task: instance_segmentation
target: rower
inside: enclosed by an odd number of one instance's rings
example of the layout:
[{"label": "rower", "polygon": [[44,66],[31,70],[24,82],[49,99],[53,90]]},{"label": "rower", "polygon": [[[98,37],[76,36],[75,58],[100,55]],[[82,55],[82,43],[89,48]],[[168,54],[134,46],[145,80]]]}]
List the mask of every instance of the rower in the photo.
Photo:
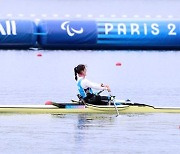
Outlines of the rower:
[{"label": "rower", "polygon": [[95,94],[92,89],[101,90],[107,90],[109,92],[111,91],[109,86],[107,85],[94,83],[86,79],[86,74],[87,70],[85,65],[81,64],[78,65],[78,66],[74,68],[75,78],[76,82],[77,80],[77,85],[80,97],[87,103],[97,105],[108,105],[109,101],[110,101],[110,97],[106,96],[100,96],[99,94]]}]

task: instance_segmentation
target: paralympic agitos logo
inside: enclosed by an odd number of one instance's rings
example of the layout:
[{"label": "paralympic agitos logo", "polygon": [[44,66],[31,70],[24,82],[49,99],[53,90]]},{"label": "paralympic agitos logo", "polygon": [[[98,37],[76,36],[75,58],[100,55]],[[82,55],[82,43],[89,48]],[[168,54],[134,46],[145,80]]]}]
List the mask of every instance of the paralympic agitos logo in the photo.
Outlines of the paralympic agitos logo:
[{"label": "paralympic agitos logo", "polygon": [[82,27],[78,29],[74,28],[71,26],[70,25],[70,21],[66,21],[61,24],[61,29],[67,32],[68,35],[72,37],[73,36],[76,34],[81,34],[85,31],[84,30]]}]

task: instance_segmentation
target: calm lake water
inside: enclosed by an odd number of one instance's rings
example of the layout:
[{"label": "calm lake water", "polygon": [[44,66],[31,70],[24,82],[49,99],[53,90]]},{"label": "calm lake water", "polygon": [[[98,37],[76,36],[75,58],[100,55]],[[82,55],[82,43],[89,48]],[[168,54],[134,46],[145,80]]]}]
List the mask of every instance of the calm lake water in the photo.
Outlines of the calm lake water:
[{"label": "calm lake water", "polygon": [[[180,52],[176,51],[159,52],[155,51],[77,51],[0,51],[0,79],[1,83],[0,90],[0,104],[44,104],[45,101],[50,100],[61,102],[68,101],[72,99],[76,99],[77,90],[73,72],[73,68],[80,63],[87,64],[88,68],[88,79],[97,82],[102,82],[110,85],[113,93],[117,98],[124,99],[128,98],[134,101],[142,103],[146,103],[158,106],[180,106]],[[122,115],[118,117],[114,115],[13,115],[0,114],[0,132],[2,133],[0,143],[0,151],[7,154],[16,153],[112,153],[179,153],[180,147],[180,114],[132,114]],[[123,66],[117,67],[116,62],[121,62]],[[36,56],[39,52],[43,55],[40,57]]]},{"label": "calm lake water", "polygon": [[82,20],[83,19],[90,20],[95,18],[106,19],[114,18],[117,19],[121,18],[126,19],[126,18],[145,19],[168,19],[173,20],[180,19],[180,13],[179,15],[180,5],[180,0],[145,0],[147,1],[141,0],[113,0],[113,2],[109,0],[75,0],[77,1],[69,0],[25,0],[0,0],[0,18],[4,18],[35,19],[74,19],[78,19]]},{"label": "calm lake water", "polygon": [[[146,103],[158,106],[180,106],[180,51],[174,51],[161,52],[157,51],[57,51],[4,51],[0,50],[0,105],[5,104],[44,104],[47,100],[51,100],[61,102],[65,102],[76,98],[77,90],[74,78],[73,68],[80,63],[88,64],[88,79],[97,82],[109,84],[112,90],[112,94],[121,99],[130,99],[135,102]],[[4,154],[37,154],[56,154],[67,153],[82,154],[94,153],[98,154],[103,153],[141,154],[168,153],[179,154],[180,148],[180,114],[127,114],[116,117],[113,115],[72,115],[14,115],[0,114],[0,152]],[[109,19],[113,18],[122,19],[130,18],[143,19],[162,19],[176,20],[180,19],[180,0],[151,0],[147,1],[141,0],[113,0],[113,2],[108,0],[80,0],[76,1],[68,0],[15,0],[0,0],[0,19],[26,19],[38,21],[42,19]],[[114,64],[121,62],[122,66],[118,67]],[[42,53],[42,57],[37,57],[37,53]]]}]

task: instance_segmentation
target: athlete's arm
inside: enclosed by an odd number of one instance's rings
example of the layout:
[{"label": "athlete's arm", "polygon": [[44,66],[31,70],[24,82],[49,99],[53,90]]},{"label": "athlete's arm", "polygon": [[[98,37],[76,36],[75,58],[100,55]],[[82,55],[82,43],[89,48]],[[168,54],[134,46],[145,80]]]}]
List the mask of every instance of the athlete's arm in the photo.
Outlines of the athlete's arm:
[{"label": "athlete's arm", "polygon": [[102,84],[100,84],[94,83],[86,79],[84,79],[81,84],[83,85],[81,86],[85,89],[89,87],[90,88],[98,90],[108,90],[107,86],[102,86]]}]

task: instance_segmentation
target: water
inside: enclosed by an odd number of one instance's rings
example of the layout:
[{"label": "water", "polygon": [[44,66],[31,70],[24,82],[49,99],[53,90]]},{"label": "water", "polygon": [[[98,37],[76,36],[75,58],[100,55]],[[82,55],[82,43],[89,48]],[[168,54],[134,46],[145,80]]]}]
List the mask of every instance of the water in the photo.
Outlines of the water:
[{"label": "water", "polygon": [[141,0],[112,0],[114,1],[106,0],[79,0],[75,1],[71,0],[28,0],[0,0],[0,18],[5,18],[36,19],[76,19],[80,19],[78,20],[87,19],[91,19],[98,18],[102,19],[117,18],[137,18],[135,19],[143,18],[152,19],[156,18],[160,20],[162,19],[170,19],[172,20],[180,18],[179,12],[180,8],[180,4],[179,0],[145,0],[147,1]]},{"label": "water", "polygon": [[153,114],[151,115],[123,115],[117,118],[115,116],[105,115],[63,115],[59,116],[45,115],[13,115],[9,116],[5,115],[0,115],[1,125],[0,129],[2,134],[1,136],[1,151],[8,154],[15,153],[179,153],[180,147],[179,148],[180,137],[179,139],[180,132],[178,124],[179,120],[179,115],[165,114]]},{"label": "water", "polygon": [[[128,98],[134,101],[142,103],[147,103],[158,106],[180,106],[180,99],[179,95],[180,87],[180,74],[179,70],[180,66],[180,52],[170,51],[166,52],[148,51],[141,51],[137,52],[131,51],[22,51],[0,51],[0,79],[1,83],[0,90],[0,104],[44,104],[45,101],[50,100],[62,102],[74,98],[75,100],[77,91],[73,74],[73,68],[80,63],[88,64],[88,79],[98,82],[102,82],[110,85],[112,92],[117,98],[124,99]],[[180,114],[134,114],[122,115],[117,118],[113,115],[89,115],[87,114],[77,115],[12,115],[0,114],[0,132],[2,133],[0,143],[0,150],[4,153],[63,153],[179,153],[180,118]],[[118,67],[114,64],[121,62],[122,66]],[[38,53],[42,53],[42,57],[37,56]]]},{"label": "water", "polygon": [[[122,99],[128,98],[132,100],[155,105],[163,105],[178,106],[180,102],[179,92],[180,90],[180,72],[178,71],[180,67],[180,52],[155,52],[151,51],[147,52],[119,51],[77,51],[41,51],[43,55],[42,57],[36,57],[39,52],[29,51],[2,51],[0,54],[0,70],[1,74],[0,79],[1,83],[0,94],[0,103],[7,104],[36,104],[43,103],[48,100],[60,101],[67,101],[73,98],[76,98],[77,89],[75,84],[73,68],[80,63],[87,64],[88,68],[88,79],[101,83],[109,84],[112,90],[112,93]],[[122,66],[118,68],[115,64],[118,62],[122,62]]]},{"label": "water", "polygon": [[[50,100],[61,102],[68,101],[73,98],[76,99],[77,91],[73,75],[73,68],[80,63],[84,63],[88,65],[88,78],[93,81],[109,84],[114,95],[121,99],[130,99],[137,102],[143,103],[147,103],[158,106],[180,106],[180,52],[167,51],[169,52],[140,51],[136,52],[132,51],[77,51],[25,51],[0,51],[0,104],[44,104],[45,101]],[[0,114],[0,151],[4,154],[24,153],[28,154],[35,153],[76,153],[121,153],[130,154],[139,153],[179,153],[180,133],[180,114],[140,114],[122,115],[117,118],[113,115],[18,115],[14,115]],[[76,1],[68,0],[33,0],[29,1],[19,0],[0,0],[0,19],[28,19],[38,21],[41,19],[108,19],[113,18],[160,19],[167,19],[176,20],[180,19],[179,12],[180,1],[176,0],[162,0],[158,1],[154,0],[136,0],[132,1],[116,0],[111,1],[107,0],[100,0],[96,1],[88,0],[80,0]],[[119,67],[115,66],[116,62],[121,62],[123,66]],[[35,56],[40,52],[44,55],[40,57]]]}]

